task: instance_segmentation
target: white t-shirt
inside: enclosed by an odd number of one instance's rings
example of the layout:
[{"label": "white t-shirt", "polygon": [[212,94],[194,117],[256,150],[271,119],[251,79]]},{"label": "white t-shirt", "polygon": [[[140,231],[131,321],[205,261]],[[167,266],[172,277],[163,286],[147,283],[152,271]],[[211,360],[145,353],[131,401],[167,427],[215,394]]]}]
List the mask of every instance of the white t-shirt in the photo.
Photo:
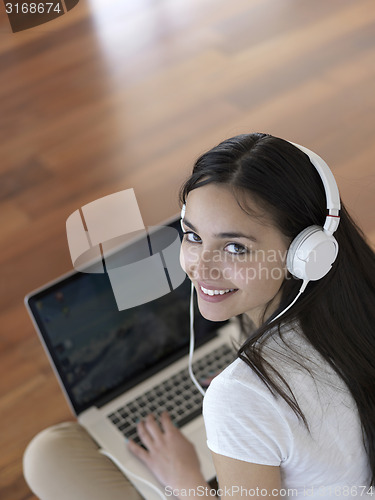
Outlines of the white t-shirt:
[{"label": "white t-shirt", "polygon": [[[300,498],[365,497],[375,491],[368,488],[371,475],[366,452],[363,444],[361,427],[356,405],[343,381],[298,331],[292,329],[284,335],[287,345],[276,335],[267,340],[262,356],[281,373],[290,387],[307,420],[309,430],[281,397],[275,398],[257,375],[244,361],[237,359],[212,381],[204,398],[203,411],[207,435],[207,446],[215,453],[243,461],[280,467],[282,488],[280,495],[289,498]],[[311,375],[299,362],[311,369]]]}]

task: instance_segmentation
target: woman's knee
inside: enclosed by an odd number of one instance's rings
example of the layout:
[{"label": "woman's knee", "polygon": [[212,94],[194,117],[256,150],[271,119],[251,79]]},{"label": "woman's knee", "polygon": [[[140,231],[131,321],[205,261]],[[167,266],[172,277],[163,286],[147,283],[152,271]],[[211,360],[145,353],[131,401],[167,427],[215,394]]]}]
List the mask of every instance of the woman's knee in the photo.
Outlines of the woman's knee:
[{"label": "woman's knee", "polygon": [[98,452],[98,446],[84,429],[78,423],[64,423],[49,428],[39,433],[30,443],[25,451],[23,460],[24,476],[31,490],[40,498],[44,500],[84,500],[88,499],[93,500],[108,498],[112,500],[128,499],[140,500],[140,496],[118,468],[106,457]]},{"label": "woman's knee", "polygon": [[[72,441],[77,443],[85,431],[76,422],[67,422],[53,426],[42,431],[33,438],[25,450],[23,458],[23,470],[25,479],[32,489],[40,482],[45,482],[48,476],[55,476],[58,471],[64,467],[69,454],[72,449]],[[92,442],[91,446],[97,446]]]}]

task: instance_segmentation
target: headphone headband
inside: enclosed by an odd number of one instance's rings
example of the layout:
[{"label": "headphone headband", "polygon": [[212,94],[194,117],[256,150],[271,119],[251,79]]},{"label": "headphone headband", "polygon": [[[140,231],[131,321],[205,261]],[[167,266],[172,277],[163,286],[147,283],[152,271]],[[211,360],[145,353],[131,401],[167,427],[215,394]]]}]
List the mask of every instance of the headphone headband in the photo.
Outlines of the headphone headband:
[{"label": "headphone headband", "polygon": [[339,191],[334,177],[326,162],[317,154],[305,147],[292,142],[289,142],[307,155],[311,162],[318,172],[322,180],[324,186],[326,197],[326,201],[328,213],[323,228],[325,232],[331,235],[336,231],[340,221],[339,212],[341,207]]}]

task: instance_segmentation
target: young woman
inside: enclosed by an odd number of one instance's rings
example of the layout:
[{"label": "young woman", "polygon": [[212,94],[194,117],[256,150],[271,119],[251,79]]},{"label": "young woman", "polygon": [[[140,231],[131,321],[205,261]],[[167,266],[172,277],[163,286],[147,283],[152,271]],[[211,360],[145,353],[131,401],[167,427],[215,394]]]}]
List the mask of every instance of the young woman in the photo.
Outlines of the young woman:
[{"label": "young woman", "polygon": [[[306,228],[313,225],[323,226],[327,213],[326,193],[320,176],[307,155],[289,142],[264,134],[240,135],[225,141],[198,159],[191,176],[182,188],[180,201],[186,205],[181,261],[196,290],[199,308],[204,317],[217,322],[242,314],[244,332],[247,338],[239,350],[237,360],[213,380],[204,400],[204,416],[207,434],[223,496],[240,498],[246,492],[266,496],[350,497],[371,495],[375,474],[375,261],[373,252],[343,206],[340,212],[341,220],[335,235],[340,248],[331,270],[320,280],[310,281],[296,304],[274,321],[270,321],[294,301],[303,282],[291,276],[286,267],[287,251],[293,239]],[[193,454],[179,448],[179,440],[168,440],[170,423],[164,418],[165,433],[151,417],[138,428],[148,451],[131,444],[131,448],[165,484],[175,486],[177,493],[188,486],[195,488],[204,483]]]},{"label": "young woman", "polygon": [[[340,249],[331,269],[323,278],[307,282],[290,275],[287,264],[288,249],[296,236],[309,226],[324,226],[327,214],[327,199],[321,176],[306,154],[289,142],[264,134],[248,134],[228,139],[200,157],[181,191],[181,201],[185,206],[183,221],[184,237],[181,249],[181,263],[195,287],[202,316],[215,322],[238,316],[245,336],[236,360],[212,381],[204,399],[204,415],[209,447],[212,452],[222,498],[241,498],[245,496],[332,498],[372,496],[375,479],[375,257],[363,235],[341,205],[339,226],[334,234]],[[24,460],[25,476],[33,490],[44,500],[66,498],[139,498],[115,467],[101,455],[82,429],[71,424],[43,432],[29,447]],[[160,426],[151,415],[137,427],[144,449],[129,441],[130,448],[177,497],[211,496],[200,470],[194,448],[172,424],[167,414],[162,414]],[[48,464],[52,481],[42,483],[40,461]],[[55,495],[59,484],[71,489],[71,496]],[[298,295],[302,282],[305,289],[294,305],[285,311]],[[72,466],[72,445],[76,452]]]}]

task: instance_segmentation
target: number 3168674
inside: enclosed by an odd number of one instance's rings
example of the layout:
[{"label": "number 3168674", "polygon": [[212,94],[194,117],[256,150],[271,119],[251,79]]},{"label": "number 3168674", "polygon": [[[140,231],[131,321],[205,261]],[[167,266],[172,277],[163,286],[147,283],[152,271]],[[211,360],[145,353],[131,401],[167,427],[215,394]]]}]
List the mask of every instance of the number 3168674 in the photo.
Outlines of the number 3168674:
[{"label": "number 3168674", "polygon": [[14,4],[10,3],[6,3],[6,14],[42,14],[46,13],[47,14],[55,12],[60,13],[61,11],[60,3],[55,4],[51,2],[47,2],[29,3],[24,2],[22,3],[16,3]]}]

